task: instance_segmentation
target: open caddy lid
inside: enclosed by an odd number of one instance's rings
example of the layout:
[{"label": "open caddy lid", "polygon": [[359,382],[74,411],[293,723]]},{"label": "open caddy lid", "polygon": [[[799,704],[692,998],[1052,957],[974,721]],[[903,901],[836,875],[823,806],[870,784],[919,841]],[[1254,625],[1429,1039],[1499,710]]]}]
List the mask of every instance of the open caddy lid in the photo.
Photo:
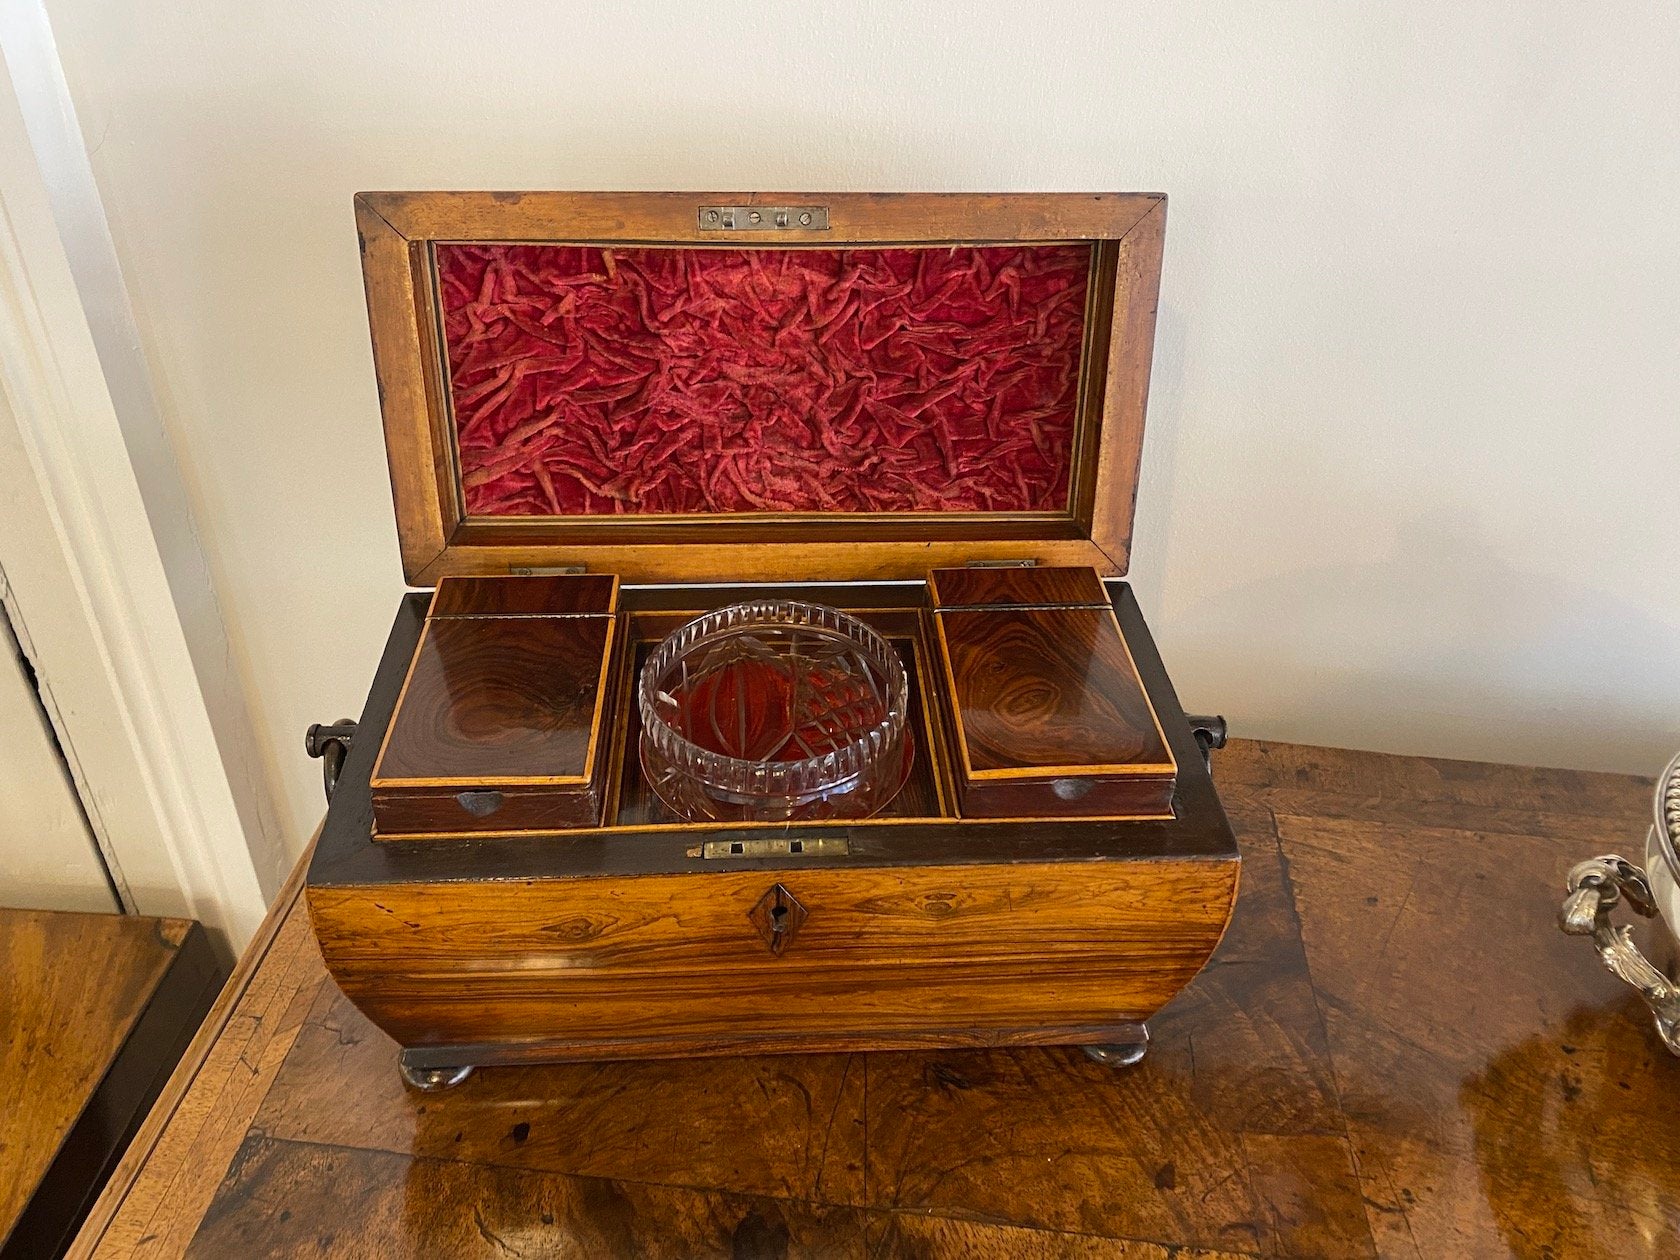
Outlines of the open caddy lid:
[{"label": "open caddy lid", "polygon": [[380,192],[356,196],[367,298],[405,576],[419,586],[452,574],[490,574],[581,565],[641,582],[921,578],[932,568],[989,560],[1089,565],[1108,575],[1127,569],[1151,357],[1165,212],[1162,194],[812,194]]}]

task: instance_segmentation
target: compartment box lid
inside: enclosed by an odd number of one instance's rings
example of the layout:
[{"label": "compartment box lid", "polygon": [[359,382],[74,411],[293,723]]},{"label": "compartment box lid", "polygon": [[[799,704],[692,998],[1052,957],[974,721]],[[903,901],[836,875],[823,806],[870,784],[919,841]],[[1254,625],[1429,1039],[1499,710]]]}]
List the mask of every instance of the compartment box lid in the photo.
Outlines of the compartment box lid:
[{"label": "compartment box lid", "polygon": [[411,582],[582,565],[633,581],[917,578],[936,566],[1009,558],[1124,572],[1128,562],[1159,281],[1166,198],[1159,194],[854,194],[374,192],[355,198],[371,330],[405,575]]},{"label": "compartment box lid", "polygon": [[476,576],[440,580],[370,779],[378,838],[539,830],[600,825],[608,767],[607,743],[614,662],[621,656],[615,576],[567,575],[526,578]]},{"label": "compartment box lid", "polygon": [[957,788],[964,817],[1097,814],[1162,817],[1169,814],[1178,768],[1106,591],[1093,569],[1071,568],[941,569],[928,576],[935,634],[944,672],[957,756]]}]

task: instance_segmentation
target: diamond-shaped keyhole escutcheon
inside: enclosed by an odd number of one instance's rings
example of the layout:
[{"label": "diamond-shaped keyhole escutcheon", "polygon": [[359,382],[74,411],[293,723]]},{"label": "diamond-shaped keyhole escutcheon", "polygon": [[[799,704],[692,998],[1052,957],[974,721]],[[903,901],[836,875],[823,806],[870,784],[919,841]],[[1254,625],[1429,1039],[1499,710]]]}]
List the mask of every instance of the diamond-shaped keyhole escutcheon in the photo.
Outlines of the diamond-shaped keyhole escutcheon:
[{"label": "diamond-shaped keyhole escutcheon", "polygon": [[772,954],[781,956],[807,917],[807,911],[786,887],[778,883],[765,892],[749,913],[749,918]]}]

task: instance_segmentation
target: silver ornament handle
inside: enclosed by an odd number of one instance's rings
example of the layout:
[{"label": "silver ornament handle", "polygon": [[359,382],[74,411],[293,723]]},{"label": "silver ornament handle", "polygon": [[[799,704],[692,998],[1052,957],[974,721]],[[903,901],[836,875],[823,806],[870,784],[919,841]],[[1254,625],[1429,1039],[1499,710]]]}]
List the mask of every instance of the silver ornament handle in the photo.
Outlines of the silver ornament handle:
[{"label": "silver ornament handle", "polygon": [[1680,1056],[1680,987],[1650,963],[1633,943],[1630,927],[1612,927],[1608,913],[1623,898],[1639,914],[1648,918],[1656,914],[1655,900],[1645,870],[1617,855],[1606,855],[1578,863],[1567,876],[1567,897],[1560,912],[1559,925],[1566,934],[1591,937],[1606,968],[1637,990],[1652,1013],[1659,1034],[1669,1050]]}]

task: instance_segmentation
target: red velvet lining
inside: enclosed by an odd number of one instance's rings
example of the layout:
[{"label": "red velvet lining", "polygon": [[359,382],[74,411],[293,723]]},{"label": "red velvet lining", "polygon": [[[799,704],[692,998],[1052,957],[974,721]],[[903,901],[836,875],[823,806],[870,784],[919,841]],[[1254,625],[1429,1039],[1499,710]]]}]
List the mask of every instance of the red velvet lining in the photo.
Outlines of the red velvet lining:
[{"label": "red velvet lining", "polygon": [[438,244],[436,254],[466,511],[477,516],[796,511],[851,512],[1063,510],[1067,505],[1090,249],[1087,245],[765,250]]}]

